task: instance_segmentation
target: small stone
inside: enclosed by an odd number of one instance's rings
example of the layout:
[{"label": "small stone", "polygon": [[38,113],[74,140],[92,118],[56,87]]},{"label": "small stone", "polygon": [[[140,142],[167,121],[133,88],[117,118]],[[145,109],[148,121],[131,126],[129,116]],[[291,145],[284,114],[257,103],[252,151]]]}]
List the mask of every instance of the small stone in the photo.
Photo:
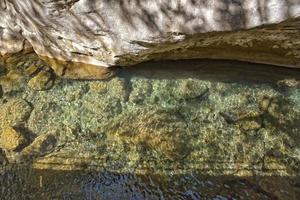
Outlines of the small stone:
[{"label": "small stone", "polygon": [[244,120],[240,122],[241,124],[241,128],[244,130],[257,130],[261,128],[261,122],[260,122],[257,120]]},{"label": "small stone", "polygon": [[13,151],[20,147],[26,143],[26,139],[24,137],[19,131],[12,127],[8,127],[4,129],[3,130],[0,139],[0,144],[2,148],[7,150],[9,151]]},{"label": "small stone", "polygon": [[51,72],[43,71],[39,73],[36,76],[29,80],[28,85],[31,89],[39,91],[44,90],[50,89],[53,85],[54,81],[53,81],[51,76],[52,76]]},{"label": "small stone", "polygon": [[299,85],[300,85],[300,82],[298,80],[294,79],[283,79],[285,80],[281,80],[277,82],[277,85],[281,87],[295,87]]}]

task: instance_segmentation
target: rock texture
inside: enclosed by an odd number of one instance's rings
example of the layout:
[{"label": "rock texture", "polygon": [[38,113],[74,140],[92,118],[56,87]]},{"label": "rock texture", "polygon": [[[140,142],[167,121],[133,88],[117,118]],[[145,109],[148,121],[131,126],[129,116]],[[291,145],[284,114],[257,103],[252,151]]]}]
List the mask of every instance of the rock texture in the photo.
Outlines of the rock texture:
[{"label": "rock texture", "polygon": [[300,0],[198,0],[183,0],[179,1],[157,0],[153,1],[139,0],[102,1],[82,0],[3,0],[0,4],[1,19],[0,24],[0,51],[3,55],[33,48],[36,53],[50,62],[57,74],[70,78],[88,78],[107,77],[111,75],[110,71],[102,67],[133,65],[145,61],[155,59],[184,59],[199,58],[232,59],[279,65],[290,67],[300,67],[300,18]]}]

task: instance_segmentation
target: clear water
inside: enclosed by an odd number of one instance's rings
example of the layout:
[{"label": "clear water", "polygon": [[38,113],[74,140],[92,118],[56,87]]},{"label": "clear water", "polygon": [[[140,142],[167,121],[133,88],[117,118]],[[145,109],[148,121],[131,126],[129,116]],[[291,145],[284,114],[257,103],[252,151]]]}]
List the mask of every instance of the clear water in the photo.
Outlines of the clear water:
[{"label": "clear water", "polygon": [[26,141],[13,150],[1,149],[2,167],[0,181],[1,187],[0,191],[1,199],[238,199],[296,199],[300,194],[299,166],[300,160],[300,71],[269,66],[237,62],[200,60],[186,61],[151,62],[130,68],[120,69],[117,76],[105,81],[78,81],[64,80],[51,76],[46,90],[38,91],[27,83],[37,75],[26,75],[26,71],[32,64],[41,65],[42,71],[49,70],[45,64],[37,60],[32,54],[27,58],[17,58],[1,63],[6,69],[1,71],[0,128],[2,134],[11,126],[25,137]]}]

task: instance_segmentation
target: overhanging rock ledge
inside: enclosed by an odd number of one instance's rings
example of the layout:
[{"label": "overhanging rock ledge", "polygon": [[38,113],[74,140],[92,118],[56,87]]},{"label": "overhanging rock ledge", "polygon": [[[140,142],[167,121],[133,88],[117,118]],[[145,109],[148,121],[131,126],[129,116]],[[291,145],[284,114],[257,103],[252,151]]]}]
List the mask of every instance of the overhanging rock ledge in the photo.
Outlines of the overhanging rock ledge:
[{"label": "overhanging rock ledge", "polygon": [[58,75],[70,78],[106,78],[112,74],[109,66],[129,66],[150,60],[207,58],[212,59],[228,59],[270,64],[288,67],[300,68],[300,0],[186,0],[180,1],[156,0],[152,1],[142,0],[125,0],[115,1],[103,0],[99,1],[87,0],[1,0],[0,5],[0,52],[2,56],[32,49],[42,58],[50,64]]}]

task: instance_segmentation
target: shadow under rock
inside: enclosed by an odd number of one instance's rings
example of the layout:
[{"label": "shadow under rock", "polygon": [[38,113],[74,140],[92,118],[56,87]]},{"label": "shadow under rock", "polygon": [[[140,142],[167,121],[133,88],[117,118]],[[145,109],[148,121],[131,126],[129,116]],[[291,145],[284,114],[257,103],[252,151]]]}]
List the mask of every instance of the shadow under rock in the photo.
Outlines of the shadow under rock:
[{"label": "shadow under rock", "polygon": [[128,77],[136,76],[140,77],[160,79],[178,79],[195,78],[203,80],[226,82],[236,82],[261,83],[275,83],[278,81],[285,79],[295,79],[296,81],[300,81],[300,69],[294,69],[268,65],[251,63],[239,61],[221,60],[196,59],[192,60],[160,61],[152,61],[143,63],[129,67],[124,67],[119,71],[119,76]]}]

